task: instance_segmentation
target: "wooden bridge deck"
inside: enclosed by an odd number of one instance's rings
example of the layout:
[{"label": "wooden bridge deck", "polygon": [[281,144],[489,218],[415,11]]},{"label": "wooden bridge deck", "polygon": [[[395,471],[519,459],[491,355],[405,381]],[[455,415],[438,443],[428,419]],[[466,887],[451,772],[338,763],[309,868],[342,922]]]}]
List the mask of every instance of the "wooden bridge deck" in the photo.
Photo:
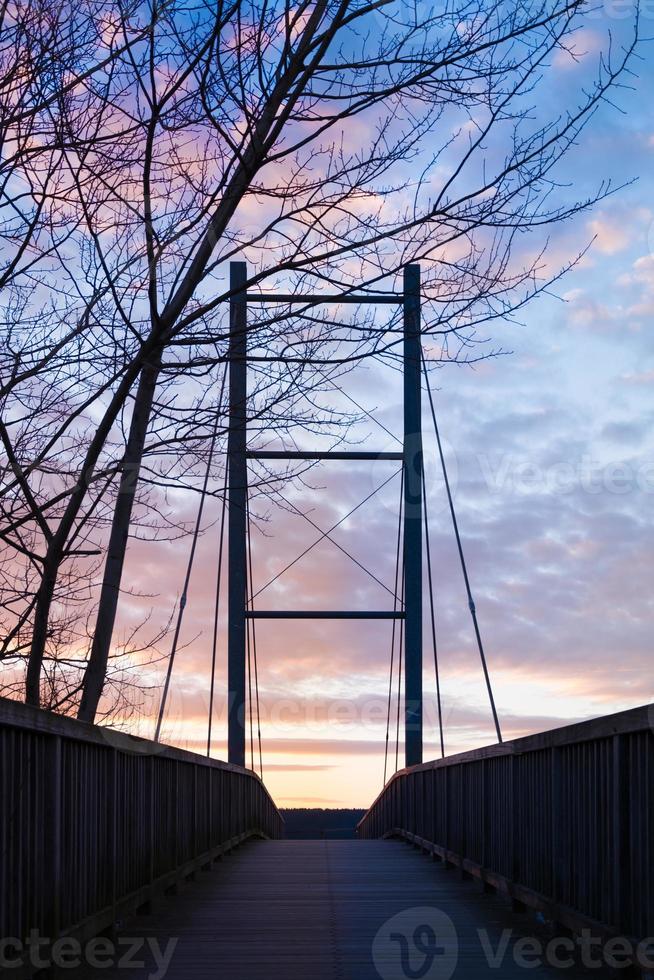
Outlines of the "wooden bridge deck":
[{"label": "wooden bridge deck", "polygon": [[[372,841],[250,841],[187,886],[180,894],[164,899],[156,915],[140,916],[123,925],[120,937],[153,937],[163,950],[172,936],[178,940],[165,980],[380,980],[398,980],[417,975],[430,980],[477,980],[486,976],[514,980],[530,973],[540,977],[605,977],[604,969],[585,970],[579,966],[563,970],[545,966],[529,970],[513,961],[513,943],[538,928],[525,916],[515,916],[504,899],[482,894],[478,886],[400,842]],[[426,958],[413,945],[414,931],[432,922],[439,950],[430,971],[420,972]],[[514,931],[501,966],[491,969],[486,959],[479,930],[486,932],[488,945],[495,951],[501,944],[504,929]],[[161,976],[149,951],[134,958],[145,960],[145,967],[128,970],[131,977]],[[125,969],[104,970],[76,975],[122,979]],[[439,912],[449,917],[455,929],[457,948],[453,947]],[[401,964],[402,934],[410,945],[409,972]],[[418,941],[429,944],[429,934],[422,933]]]}]

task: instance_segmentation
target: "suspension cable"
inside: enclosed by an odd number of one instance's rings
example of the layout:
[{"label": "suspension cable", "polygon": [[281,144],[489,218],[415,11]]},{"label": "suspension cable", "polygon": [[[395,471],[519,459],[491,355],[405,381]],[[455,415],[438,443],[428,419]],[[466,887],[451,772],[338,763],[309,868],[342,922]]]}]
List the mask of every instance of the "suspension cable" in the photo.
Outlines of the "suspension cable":
[{"label": "suspension cable", "polygon": [[[256,709],[259,768],[260,775],[263,780],[262,747],[260,712],[260,705],[258,675],[258,666],[256,636],[255,620],[251,618],[252,640],[252,647],[254,671]],[[247,534],[249,575],[249,609],[254,610],[254,586],[251,537],[251,523],[248,492],[246,500]]]},{"label": "suspension cable", "polygon": [[[248,703],[248,713],[250,737],[250,768],[254,772],[254,750],[253,717],[252,676],[252,647],[251,632],[253,625],[252,620],[248,619],[246,623],[246,645],[247,667]],[[249,553],[249,487],[246,487],[246,546]],[[246,608],[250,608],[250,587],[247,580],[250,576],[246,569]]]},{"label": "suspension cable", "polygon": [[[384,778],[383,785],[386,785],[391,711],[396,625],[393,620],[391,647],[391,653],[387,710],[387,722],[385,740]],[[395,771],[398,771],[399,757],[399,737],[401,685],[403,631],[400,627],[399,645],[398,688],[396,734],[395,757]],[[374,413],[368,410],[352,397],[348,392],[337,389],[357,408],[396,442],[401,445],[401,439],[379,420]],[[403,485],[400,494],[400,507],[394,597],[394,612],[397,608],[398,577],[399,571],[399,554],[401,530],[403,495]],[[402,577],[400,608],[404,601],[404,577]],[[440,710],[440,692],[439,694],[439,721],[441,725],[441,745],[442,743],[442,724]],[[402,468],[402,485],[404,478],[404,468]],[[438,667],[437,672],[437,687],[438,685]]]},{"label": "suspension cable", "polygon": [[226,361],[219,397],[219,409],[216,414],[215,424],[210,446],[206,470],[203,482],[193,535],[191,547],[181,596],[176,624],[158,716],[154,738],[155,743],[159,741],[160,735],[169,689],[172,672],[178,644],[195,556],[207,492],[213,458],[219,430],[223,397],[227,375],[227,363]]},{"label": "suspension cable", "polygon": [[[404,628],[400,628],[399,634],[398,680],[397,701],[396,735],[395,754],[395,773],[399,768],[399,740],[400,724],[401,702],[401,687],[402,675],[403,653]],[[402,571],[400,591],[402,604],[404,602],[405,580],[405,563],[403,555],[402,566]]]},{"label": "suspension cable", "polygon": [[254,748],[253,725],[253,710],[252,687],[251,650],[251,622],[248,620],[246,635],[247,663],[248,699],[248,707],[250,738],[250,754],[251,770],[254,771]]},{"label": "suspension cable", "polygon": [[441,757],[445,758],[444,736],[442,710],[438,653],[435,619],[435,605],[432,572],[427,496],[424,465],[422,471],[422,480],[425,530],[426,544],[427,564],[431,620],[432,638],[437,699],[439,729],[441,752]]},{"label": "suspension cable", "polygon": [[455,510],[438,426],[427,368],[424,354],[421,353],[424,374],[443,475],[449,506],[455,536],[468,599],[468,603],[476,638],[484,675],[498,742],[502,744],[502,736],[483,645],[476,612],[476,608],[471,589]]},{"label": "suspension cable", "polygon": [[294,513],[301,517],[315,529],[323,534],[323,539],[328,541],[333,545],[347,557],[381,587],[397,600],[397,591],[394,591],[390,588],[363,563],[352,554],[333,538],[331,537],[330,532],[324,532],[322,528],[297,506],[280,492],[277,490],[277,496],[292,509]]},{"label": "suspension cable", "polygon": [[[395,647],[397,621],[393,619],[392,626],[391,649],[386,729],[385,740],[384,775],[383,784],[385,787],[387,780],[387,774],[392,694]],[[400,491],[400,501],[398,523],[396,554],[394,596],[394,612],[397,610],[401,539],[404,480],[404,472],[402,472]]]},{"label": "suspension cable", "polygon": [[315,547],[349,518],[374,496],[378,493],[400,473],[402,469],[398,469],[382,483],[378,486],[354,507],[326,531],[325,531],[294,559],[278,572],[267,582],[255,592],[252,598],[256,598],[286,572],[304,557]]},{"label": "suspension cable", "polygon": [[385,425],[380,421],[374,413],[364,407],[347,392],[330,379],[325,377],[324,373],[318,369],[318,373],[332,385],[332,389],[342,395],[374,423],[378,426],[396,442],[401,446],[402,440]]},{"label": "suspension cable", "polygon": [[210,757],[212,732],[216,668],[219,621],[219,612],[221,585],[226,507],[227,498],[228,464],[226,460],[222,500],[222,506],[219,541],[217,580],[215,598],[212,643],[211,672],[207,744],[207,757]]}]

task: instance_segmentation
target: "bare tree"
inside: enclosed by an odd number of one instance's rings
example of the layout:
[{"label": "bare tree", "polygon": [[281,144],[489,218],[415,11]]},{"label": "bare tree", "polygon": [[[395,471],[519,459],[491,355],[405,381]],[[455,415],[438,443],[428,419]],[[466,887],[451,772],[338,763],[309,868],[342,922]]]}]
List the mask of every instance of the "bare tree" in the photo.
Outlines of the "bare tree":
[{"label": "bare tree", "polygon": [[[31,0],[2,7],[0,14],[0,212],[2,327],[0,334],[0,444],[3,450],[2,483],[0,490],[1,536],[4,548],[0,561],[2,579],[0,660],[12,664],[31,643],[32,611],[41,577],[44,545],[49,541],[67,480],[65,471],[75,465],[75,445],[80,420],[93,402],[101,397],[108,375],[99,376],[98,335],[87,341],[101,298],[101,290],[88,302],[82,302],[69,266],[61,263],[62,255],[75,255],[79,247],[79,222],[68,203],[75,187],[62,164],[73,143],[81,150],[81,129],[92,107],[78,89],[110,74],[117,55],[138,39],[119,40],[116,48],[105,32],[105,5],[94,1],[71,4]],[[58,612],[50,617],[48,640],[51,650],[64,650],[77,636],[79,624],[71,609],[88,601],[89,583],[101,553],[69,538],[65,563],[53,597]],[[98,507],[106,487],[86,507],[77,531],[99,520]],[[11,677],[3,689],[12,690]]]}]

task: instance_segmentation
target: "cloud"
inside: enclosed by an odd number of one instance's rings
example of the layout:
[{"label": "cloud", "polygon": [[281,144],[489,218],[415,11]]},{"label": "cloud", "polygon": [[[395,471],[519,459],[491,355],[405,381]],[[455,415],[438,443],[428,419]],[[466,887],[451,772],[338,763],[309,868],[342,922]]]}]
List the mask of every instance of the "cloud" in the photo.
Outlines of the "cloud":
[{"label": "cloud", "polygon": [[591,55],[596,55],[604,48],[604,39],[599,33],[588,28],[581,28],[576,30],[572,38],[567,39],[565,45],[560,45],[553,56],[552,63],[555,68],[565,71],[571,71],[582,66],[584,61]]},{"label": "cloud", "polygon": [[594,240],[592,246],[604,255],[611,256],[625,250],[632,242],[632,232],[629,224],[622,220],[605,215],[601,215],[590,220],[587,226]]},{"label": "cloud", "polygon": [[626,420],[609,422],[602,428],[602,437],[618,444],[629,444],[638,445],[652,430],[652,424],[654,420],[650,414],[642,419]]},{"label": "cloud", "polygon": [[635,385],[639,386],[644,385],[650,385],[654,383],[654,370],[648,370],[637,372],[624,374],[621,379],[628,385]]},{"label": "cloud", "polygon": [[314,765],[290,764],[286,765],[266,762],[266,772],[282,772],[291,774],[295,774],[305,772],[324,772],[333,769],[334,765]]}]

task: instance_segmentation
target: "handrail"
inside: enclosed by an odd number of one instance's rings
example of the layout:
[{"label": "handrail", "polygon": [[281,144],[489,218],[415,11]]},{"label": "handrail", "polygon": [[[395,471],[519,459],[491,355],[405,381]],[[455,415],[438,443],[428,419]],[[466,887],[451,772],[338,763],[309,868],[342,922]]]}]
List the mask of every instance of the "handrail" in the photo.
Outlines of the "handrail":
[{"label": "handrail", "polygon": [[409,840],[438,858],[481,880],[486,888],[499,891],[521,906],[529,906],[572,930],[591,929],[603,937],[621,936],[637,942],[651,935],[654,918],[654,703],[408,768],[394,775],[356,827],[360,838],[395,836]]},{"label": "handrail", "polygon": [[[84,942],[202,869],[249,837],[281,837],[284,820],[257,773],[230,764],[100,726],[94,726],[0,697],[0,842],[2,846],[0,889],[0,936],[24,940],[33,929],[52,943],[66,935]],[[12,972],[15,977],[31,975],[29,967]]]},{"label": "handrail", "polygon": [[418,765],[398,770],[379,793],[357,825],[357,829],[364,823],[370,812],[394,780],[412,772],[443,768],[468,762],[478,761],[482,759],[516,755],[531,751],[580,743],[611,735],[626,734],[639,731],[654,730],[654,703],[640,706],[609,715],[593,718],[500,743],[494,743],[450,756],[427,761]]}]

